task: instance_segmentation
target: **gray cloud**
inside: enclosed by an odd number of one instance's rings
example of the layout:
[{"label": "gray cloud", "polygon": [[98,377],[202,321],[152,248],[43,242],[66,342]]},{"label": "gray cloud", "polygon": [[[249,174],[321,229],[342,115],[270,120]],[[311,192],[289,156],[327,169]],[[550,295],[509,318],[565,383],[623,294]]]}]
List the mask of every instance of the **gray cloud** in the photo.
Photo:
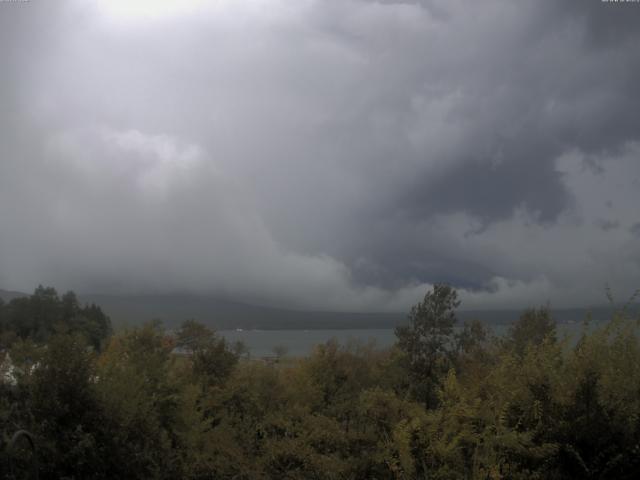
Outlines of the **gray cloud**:
[{"label": "gray cloud", "polygon": [[620,226],[618,221],[614,220],[603,219],[599,219],[595,221],[595,225],[605,231],[615,230],[616,229]]},{"label": "gray cloud", "polygon": [[599,303],[604,282],[625,294],[640,284],[640,270],[633,232],[640,174],[637,123],[640,62],[637,6],[583,2],[306,1],[202,2],[196,10],[149,18],[118,15],[94,2],[32,2],[0,5],[0,59],[4,68],[0,121],[0,286],[28,289],[40,281],[84,291],[187,291],[222,294],[238,299],[289,306],[356,309],[405,309],[431,282],[448,281],[463,289],[469,306],[510,306],[547,301],[570,304]]}]

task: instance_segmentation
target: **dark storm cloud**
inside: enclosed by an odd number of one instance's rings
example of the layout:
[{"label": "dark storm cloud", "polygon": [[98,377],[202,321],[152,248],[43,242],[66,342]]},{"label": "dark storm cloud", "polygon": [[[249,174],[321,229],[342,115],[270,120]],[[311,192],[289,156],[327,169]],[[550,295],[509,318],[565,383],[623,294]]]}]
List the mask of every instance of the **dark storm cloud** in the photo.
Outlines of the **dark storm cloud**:
[{"label": "dark storm cloud", "polygon": [[35,1],[0,5],[0,58],[2,62],[0,196],[0,287],[29,288],[41,281],[86,291],[192,291],[223,294],[244,300],[318,308],[405,308],[433,282],[446,280],[464,289],[469,306],[510,305],[558,297],[567,303],[589,303],[605,282],[632,290],[640,279],[634,233],[639,180],[637,113],[640,109],[639,6],[608,5],[599,1],[543,2],[382,1],[362,0],[328,1],[182,2],[163,0],[166,13],[118,0],[111,3]]},{"label": "dark storm cloud", "polygon": [[[387,111],[397,108],[405,130],[419,124],[422,106],[450,97],[452,104],[448,110],[439,112],[449,124],[460,129],[460,134],[452,138],[434,138],[419,151],[412,151],[400,142],[386,151],[389,163],[410,164],[411,178],[391,193],[389,201],[380,211],[388,219],[389,209],[408,215],[413,222],[443,213],[465,212],[476,217],[484,225],[509,218],[519,207],[530,211],[539,222],[551,223],[572,205],[573,200],[556,165],[557,157],[572,149],[579,149],[592,162],[612,155],[637,136],[635,122],[640,103],[636,88],[640,81],[640,56],[636,47],[638,38],[637,22],[639,9],[610,9],[604,12],[600,2],[570,2],[559,9],[555,3],[543,3],[533,10],[523,8],[522,17],[502,25],[499,20],[501,7],[508,10],[509,4],[487,5],[497,13],[495,22],[490,21],[479,30],[456,28],[470,25],[451,16],[440,17],[439,23],[445,25],[443,36],[451,39],[450,50],[429,56],[419,55],[426,47],[418,41],[407,76],[416,80],[402,85]],[[430,258],[432,263],[441,263],[442,249],[436,254],[428,248],[398,248],[398,242],[387,242],[389,253],[383,247],[373,256],[405,281],[412,277],[425,280],[447,276],[427,262],[424,268],[416,267],[416,258]],[[362,254],[362,244],[355,240],[352,256]],[[477,56],[469,60],[466,49],[472,49]],[[449,272],[459,260],[446,262]],[[366,124],[367,118],[358,118],[358,124]],[[425,129],[434,127],[433,122],[425,124]],[[385,194],[385,186],[375,190]],[[513,23],[522,29],[515,33]],[[404,234],[417,236],[415,231]]]},{"label": "dark storm cloud", "polygon": [[640,8],[604,8],[600,2],[569,2],[563,7],[554,2],[552,8],[545,4],[526,26],[528,33],[512,43],[508,52],[486,50],[483,56],[486,62],[478,79],[477,71],[457,72],[458,89],[470,92],[462,113],[480,134],[469,133],[467,145],[453,155],[452,166],[435,177],[429,172],[417,180],[407,200],[407,207],[425,215],[446,210],[466,211],[489,221],[509,217],[514,209],[522,206],[535,213],[541,221],[551,221],[566,208],[571,199],[555,166],[557,156],[574,147],[588,155],[614,152],[639,135],[635,127],[640,101],[636,88],[640,82],[640,55],[636,46],[640,37],[638,26]]}]

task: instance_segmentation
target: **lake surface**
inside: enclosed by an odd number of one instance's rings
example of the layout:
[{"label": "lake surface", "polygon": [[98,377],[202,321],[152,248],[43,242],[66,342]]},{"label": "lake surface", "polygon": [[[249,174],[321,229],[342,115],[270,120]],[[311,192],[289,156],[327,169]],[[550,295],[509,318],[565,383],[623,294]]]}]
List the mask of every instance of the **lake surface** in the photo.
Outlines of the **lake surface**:
[{"label": "lake surface", "polygon": [[[385,348],[390,346],[397,340],[393,329],[315,329],[311,330],[221,330],[217,332],[230,342],[242,341],[248,348],[252,357],[274,356],[274,347],[285,347],[288,356],[304,356],[310,354],[316,345],[324,343],[333,338],[344,344],[350,341],[357,341],[362,343],[375,342],[376,347]],[[566,333],[572,336],[576,336],[581,332],[582,324],[577,322],[569,324],[558,324],[559,337]],[[503,335],[510,325],[492,325],[492,330],[495,335]]]},{"label": "lake surface", "polygon": [[391,346],[395,341],[394,329],[329,329],[325,330],[315,329],[313,330],[222,330],[218,332],[230,342],[242,341],[248,348],[251,355],[255,357],[274,356],[274,347],[285,347],[288,356],[303,356],[311,353],[314,346],[324,343],[333,338],[338,340],[342,345],[350,341],[368,342],[373,340],[377,346],[383,348]]}]

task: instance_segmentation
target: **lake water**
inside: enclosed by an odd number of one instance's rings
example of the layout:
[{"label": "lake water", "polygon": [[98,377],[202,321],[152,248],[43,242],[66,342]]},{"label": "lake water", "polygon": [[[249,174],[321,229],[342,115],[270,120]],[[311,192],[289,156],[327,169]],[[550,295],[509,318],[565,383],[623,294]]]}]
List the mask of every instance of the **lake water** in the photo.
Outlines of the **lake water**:
[{"label": "lake water", "polygon": [[280,346],[286,349],[288,356],[302,356],[310,354],[314,346],[324,343],[333,338],[337,339],[342,345],[351,340],[362,342],[374,341],[379,348],[391,346],[395,341],[394,329],[342,329],[328,330],[314,329],[312,330],[222,330],[218,332],[230,342],[242,341],[249,349],[251,356],[261,357],[274,355],[273,349]]},{"label": "lake water", "polygon": [[[393,329],[315,329],[311,330],[222,330],[218,332],[230,342],[242,341],[248,348],[252,357],[274,356],[274,347],[285,347],[288,356],[304,356],[310,354],[315,346],[335,337],[342,345],[353,340],[363,343],[374,341],[377,347],[385,348],[390,346],[397,340]],[[572,324],[558,324],[559,337],[565,333],[575,337],[582,329],[582,323],[574,323]],[[508,329],[508,325],[495,325],[491,327],[494,334],[501,335]]]}]

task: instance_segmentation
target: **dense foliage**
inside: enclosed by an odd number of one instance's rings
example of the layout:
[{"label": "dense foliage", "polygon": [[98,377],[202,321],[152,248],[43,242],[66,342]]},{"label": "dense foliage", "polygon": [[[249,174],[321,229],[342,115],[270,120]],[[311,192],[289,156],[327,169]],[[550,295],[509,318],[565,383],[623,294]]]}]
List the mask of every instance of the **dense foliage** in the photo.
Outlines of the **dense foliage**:
[{"label": "dense foliage", "polygon": [[[106,327],[98,337],[91,325],[100,321],[76,303],[72,314],[60,313],[68,294],[60,300],[50,289],[39,289],[31,299],[15,300],[2,307],[2,334],[13,365],[14,382],[0,382],[0,430],[9,433],[23,427],[34,433],[39,450],[41,478],[330,479],[504,479],[637,478],[640,473],[640,345],[637,320],[621,312],[604,326],[585,328],[580,339],[559,338],[547,308],[526,311],[503,338],[495,338],[477,321],[454,328],[457,297],[452,288],[437,284],[411,312],[407,326],[397,329],[397,346],[386,350],[359,344],[340,345],[334,340],[318,346],[309,357],[297,359],[283,357],[274,362],[248,359],[205,326],[189,320],[177,332],[167,332],[156,322],[110,336]],[[0,460],[6,465],[8,452],[4,449]]]},{"label": "dense foliage", "polygon": [[0,349],[5,349],[13,344],[17,340],[29,340],[41,344],[47,342],[52,335],[72,332],[83,336],[88,344],[98,349],[111,332],[111,324],[109,319],[98,306],[94,305],[81,306],[74,292],[68,292],[60,297],[55,289],[39,286],[31,296],[19,298],[15,298],[6,305],[0,298]]}]

